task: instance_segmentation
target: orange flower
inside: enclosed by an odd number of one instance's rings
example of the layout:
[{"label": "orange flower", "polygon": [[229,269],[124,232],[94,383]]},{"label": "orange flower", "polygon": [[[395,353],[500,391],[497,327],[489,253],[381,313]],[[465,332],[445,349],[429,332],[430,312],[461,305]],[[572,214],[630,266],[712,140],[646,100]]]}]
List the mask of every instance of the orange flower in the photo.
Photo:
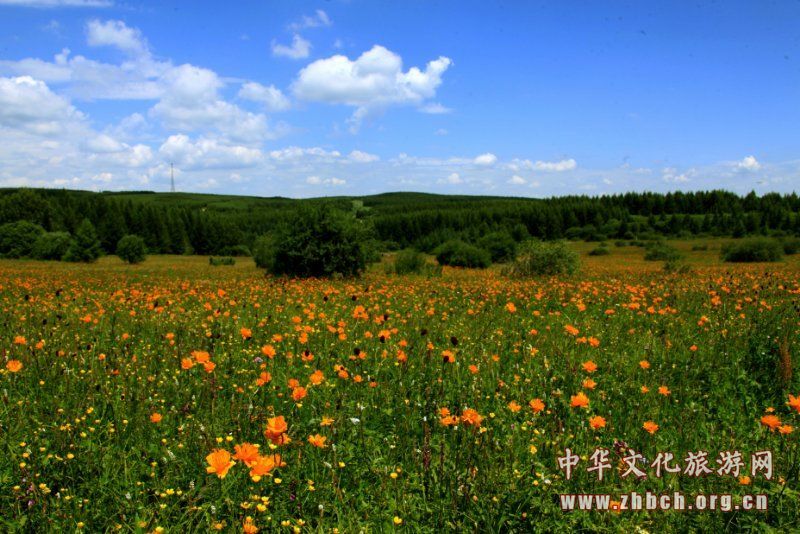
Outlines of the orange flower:
[{"label": "orange flower", "polygon": [[790,394],[789,394],[788,398],[789,398],[787,405],[795,410],[799,413],[800,413],[800,395],[796,397]]},{"label": "orange flower", "polygon": [[642,428],[646,431],[651,434],[653,434],[659,429],[659,425],[652,421],[647,421],[643,422]]},{"label": "orange flower", "polygon": [[443,361],[446,363],[454,363],[455,361],[455,356],[453,352],[449,350],[443,350],[442,353]]},{"label": "orange flower", "polygon": [[314,385],[318,385],[322,383],[325,379],[324,375],[321,370],[316,370],[315,372],[311,374],[309,378],[310,382]]},{"label": "orange flower", "polygon": [[227,450],[221,449],[214,449],[206,458],[207,463],[208,461],[207,473],[215,473],[220,478],[225,478],[229,470],[236,463],[231,458],[230,454]]},{"label": "orange flower", "polygon": [[252,336],[252,330],[248,328],[242,328],[240,329],[240,333],[242,337],[242,338],[246,340],[251,338]]},{"label": "orange flower", "polygon": [[468,369],[472,374],[477,374],[478,372],[478,367],[475,365],[473,364],[469,366]]},{"label": "orange flower", "polygon": [[476,410],[470,408],[466,408],[462,414],[461,418],[463,422],[467,425],[478,427],[481,425],[483,418]]},{"label": "orange flower", "polygon": [[26,345],[27,343],[26,338],[23,336],[15,336],[13,343],[19,345]]},{"label": "orange flower", "polygon": [[288,443],[288,437],[285,433],[289,429],[283,415],[267,419],[267,425],[265,431],[265,437],[275,444],[281,444]]},{"label": "orange flower", "polygon": [[606,426],[606,419],[601,416],[594,416],[589,419],[590,428],[597,430]]},{"label": "orange flower", "polygon": [[193,351],[192,354],[196,362],[202,364],[210,361],[210,354],[205,351]]},{"label": "orange flower", "polygon": [[251,517],[247,517],[243,524],[243,534],[257,534],[259,531],[258,527],[256,526]]},{"label": "orange flower", "polygon": [[794,429],[792,426],[788,425],[783,425],[778,428],[779,433],[782,434],[787,435],[792,433]]},{"label": "orange flower", "polygon": [[741,485],[750,485],[751,483],[751,479],[750,477],[746,475],[741,475],[738,480]]},{"label": "orange flower", "polygon": [[320,448],[327,448],[326,442],[328,438],[319,434],[318,434],[308,436],[308,442],[315,447]]},{"label": "orange flower", "polygon": [[597,366],[592,360],[582,363],[582,367],[586,372],[591,373],[596,371],[597,370]]},{"label": "orange flower", "polygon": [[259,459],[259,451],[258,447],[250,443],[245,442],[234,446],[235,453],[233,457],[235,459],[244,462],[249,468]]},{"label": "orange flower", "polygon": [[565,332],[573,336],[577,336],[579,332],[579,330],[573,326],[571,325],[565,325],[564,328]]},{"label": "orange flower", "polygon": [[544,402],[539,398],[535,398],[528,402],[531,409],[532,409],[535,414],[540,412],[544,410],[545,406]]},{"label": "orange flower", "polygon": [[249,467],[250,467],[250,476],[257,482],[262,477],[268,475],[274,468],[286,465],[282,461],[280,455],[272,455],[268,456],[258,456]]},{"label": "orange flower", "polygon": [[261,347],[261,353],[265,356],[271,358],[275,357],[276,351],[272,345],[265,345]]},{"label": "orange flower", "polygon": [[770,430],[774,431],[781,426],[781,421],[777,416],[773,415],[766,415],[761,417],[760,421],[762,425],[767,426]]},{"label": "orange flower", "polygon": [[331,426],[335,421],[335,419],[329,417],[323,416],[320,423],[320,426]]},{"label": "orange flower", "polygon": [[293,389],[292,393],[292,397],[295,402],[298,402],[307,396],[307,392],[306,388],[302,387],[297,387]]},{"label": "orange flower", "polygon": [[521,406],[515,401],[511,400],[513,401],[509,402],[507,406],[508,406],[509,410],[513,413],[519,412],[521,410]]},{"label": "orange flower", "polygon": [[153,423],[159,423],[162,421],[162,417],[161,414],[157,413],[153,413],[150,417],[150,421]]},{"label": "orange flower", "polygon": [[645,360],[641,360],[639,363],[639,366],[644,370],[646,370],[650,368],[650,364],[649,361]]},{"label": "orange flower", "polygon": [[667,386],[663,386],[663,385],[658,388],[658,393],[665,396],[669,396],[671,393]]},{"label": "orange flower", "polygon": [[518,310],[513,302],[508,302],[505,307],[508,312],[510,313],[514,313]]},{"label": "orange flower", "polygon": [[209,373],[213,372],[216,366],[215,362],[208,361],[203,364],[205,372]]},{"label": "orange flower", "polygon": [[649,393],[649,389],[647,386],[643,385],[640,388],[640,390],[642,394],[646,394]]},{"label": "orange flower", "polygon": [[576,395],[572,395],[570,398],[570,406],[580,408],[588,408],[589,404],[589,398],[582,392],[580,392]]},{"label": "orange flower", "polygon": [[698,350],[698,347],[695,345],[691,345],[689,349],[690,351],[694,352]]},{"label": "orange flower", "polygon": [[20,371],[23,367],[23,365],[21,361],[14,359],[7,361],[6,367],[8,371],[12,373],[16,373]]},{"label": "orange flower", "polygon": [[263,386],[271,381],[272,378],[270,373],[265,371],[266,372],[262,372],[256,382],[257,387],[258,386]]},{"label": "orange flower", "polygon": [[182,369],[187,370],[192,368],[195,364],[195,362],[190,358],[183,358],[181,361],[181,365]]},{"label": "orange flower", "polygon": [[592,390],[596,387],[597,383],[592,379],[588,378],[584,380],[583,379],[582,386],[583,387],[587,389]]}]

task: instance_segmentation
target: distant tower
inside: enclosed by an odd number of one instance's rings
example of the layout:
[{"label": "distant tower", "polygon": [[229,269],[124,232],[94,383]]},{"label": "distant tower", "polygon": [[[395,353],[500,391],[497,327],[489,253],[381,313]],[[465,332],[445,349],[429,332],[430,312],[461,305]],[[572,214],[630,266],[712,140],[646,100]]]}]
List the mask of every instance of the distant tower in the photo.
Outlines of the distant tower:
[{"label": "distant tower", "polygon": [[171,172],[171,192],[174,193],[176,192],[174,177],[174,167],[173,163],[170,164]]}]

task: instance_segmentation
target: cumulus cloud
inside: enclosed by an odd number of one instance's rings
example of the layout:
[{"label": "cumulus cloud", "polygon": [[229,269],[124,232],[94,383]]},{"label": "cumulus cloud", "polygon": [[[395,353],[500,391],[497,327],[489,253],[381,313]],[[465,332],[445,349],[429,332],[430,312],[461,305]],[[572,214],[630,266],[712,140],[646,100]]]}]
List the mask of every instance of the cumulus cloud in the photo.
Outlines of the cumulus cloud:
[{"label": "cumulus cloud", "polygon": [[524,185],[527,183],[525,179],[517,175],[514,175],[509,179],[507,183],[514,185]]},{"label": "cumulus cloud", "polygon": [[332,22],[326,12],[318,8],[312,16],[305,15],[297,22],[290,24],[288,29],[295,31],[312,28],[332,26]]},{"label": "cumulus cloud", "polygon": [[285,57],[293,59],[301,59],[309,57],[312,45],[309,41],[297,34],[294,34],[291,45],[280,44],[273,40],[271,47],[273,56],[280,57]]},{"label": "cumulus cloud", "polygon": [[478,156],[474,159],[474,164],[484,166],[489,166],[494,164],[497,162],[497,158],[494,154],[490,153],[485,153]]},{"label": "cumulus cloud", "polygon": [[346,184],[346,180],[340,179],[334,177],[330,178],[321,178],[317,176],[310,176],[306,179],[306,183],[312,185],[323,185],[340,186]]},{"label": "cumulus cloud", "polygon": [[83,120],[83,115],[72,106],[68,100],[52,92],[45,82],[27,76],[8,78],[4,77],[0,78],[0,127],[5,127],[22,130],[28,133],[39,135],[52,135],[63,133],[66,129],[79,123]]},{"label": "cumulus cloud", "polygon": [[288,98],[278,89],[273,85],[265,86],[255,82],[248,82],[242,85],[238,94],[239,98],[261,103],[267,111],[277,112],[286,110],[290,108],[290,103]]},{"label": "cumulus cloud", "polygon": [[751,156],[747,156],[740,161],[736,163],[736,168],[740,170],[749,171],[756,171],[760,169],[761,165],[754,156],[750,155]]},{"label": "cumulus cloud", "polygon": [[181,134],[169,136],[159,149],[159,153],[167,160],[173,162],[180,167],[186,169],[233,168],[254,166],[263,160],[263,152],[259,149],[238,145],[226,144],[219,139],[203,138],[193,141],[188,136]]},{"label": "cumulus cloud", "polygon": [[685,173],[680,173],[676,168],[672,167],[669,167],[662,169],[662,178],[665,182],[678,183],[686,183],[690,181],[690,177],[695,171],[691,169]]},{"label": "cumulus cloud", "polygon": [[138,29],[128,27],[123,21],[117,20],[112,20],[102,21],[96,19],[89,21],[86,28],[87,36],[87,43],[91,46],[108,46],[115,47],[129,54],[143,54],[148,52],[148,46],[146,41]]},{"label": "cumulus cloud", "polygon": [[349,155],[348,158],[352,161],[360,163],[369,163],[377,161],[381,158],[376,155],[357,150],[352,150]]},{"label": "cumulus cloud", "polygon": [[561,161],[553,162],[537,161],[532,165],[535,170],[550,172],[560,172],[574,170],[577,166],[575,159],[566,159]]},{"label": "cumulus cloud", "polygon": [[464,183],[464,181],[458,173],[453,172],[443,179],[437,183],[442,183],[452,185],[456,185]]},{"label": "cumulus cloud", "polygon": [[379,112],[392,105],[409,105],[422,106],[435,96],[437,89],[442,82],[442,76],[452,63],[450,59],[443,56],[428,63],[424,70],[414,66],[404,72],[401,57],[382,46],[376,45],[353,60],[343,55],[336,55],[315,61],[301,70],[292,87],[295,96],[303,100],[356,107],[351,120],[352,131],[357,131],[363,119],[372,113]]}]

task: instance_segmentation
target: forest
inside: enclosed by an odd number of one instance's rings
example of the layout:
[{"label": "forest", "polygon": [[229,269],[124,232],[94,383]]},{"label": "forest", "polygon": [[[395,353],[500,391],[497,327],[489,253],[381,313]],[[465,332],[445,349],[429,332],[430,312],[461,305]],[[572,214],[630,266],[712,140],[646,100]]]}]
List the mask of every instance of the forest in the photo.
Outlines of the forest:
[{"label": "forest", "polygon": [[780,236],[800,235],[800,200],[796,193],[758,195],[752,192],[744,196],[721,190],[702,192],[644,193],[598,196],[571,196],[540,199],[478,196],[451,196],[416,193],[387,193],[373,196],[303,199],[243,197],[181,193],[129,192],[96,192],[65,190],[17,188],[0,190],[0,255],[14,256],[2,242],[5,228],[26,220],[32,229],[68,239],[87,219],[93,226],[104,252],[113,254],[121,237],[132,233],[143,238],[151,254],[247,255],[258,236],[269,235],[302,206],[326,203],[348,212],[368,225],[380,250],[395,250],[410,246],[429,253],[444,242],[456,239],[469,243],[508,239],[519,242],[532,237],[546,240],[565,239],[590,241],[648,239],[665,237],[773,235]]}]

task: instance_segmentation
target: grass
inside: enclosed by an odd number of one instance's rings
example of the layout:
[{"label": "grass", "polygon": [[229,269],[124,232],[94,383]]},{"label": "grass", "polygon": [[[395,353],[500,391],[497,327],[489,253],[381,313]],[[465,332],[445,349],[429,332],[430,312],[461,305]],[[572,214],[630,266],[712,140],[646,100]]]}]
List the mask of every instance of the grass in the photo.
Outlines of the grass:
[{"label": "grass", "polygon": [[[206,257],[153,256],[141,265],[127,265],[112,256],[90,265],[0,260],[0,302],[3,307],[0,386],[0,520],[3,531],[170,532],[240,531],[247,525],[266,531],[528,531],[650,531],[795,530],[799,527],[797,430],[800,414],[785,403],[800,392],[797,376],[799,264],[796,255],[776,264],[720,265],[720,240],[708,240],[708,251],[690,251],[696,241],[673,242],[694,270],[686,275],[665,275],[660,263],[644,262],[642,247],[610,247],[610,256],[586,256],[595,243],[574,243],[585,266],[579,275],[559,279],[507,280],[494,268],[482,271],[445,268],[441,277],[393,276],[377,265],[360,280],[290,280],[265,277],[247,257],[224,269],[210,266]],[[622,440],[652,461],[659,451],[672,451],[680,462],[689,451],[706,450],[713,468],[718,451],[774,451],[775,476],[693,478],[682,474],[636,481],[612,469],[601,482],[580,467],[568,482],[556,462],[567,446],[585,458],[599,445],[612,450]],[[768,494],[767,512],[561,512],[557,496],[562,493],[650,492]],[[222,477],[207,471],[209,454],[220,448],[233,455],[243,443],[259,444],[264,470],[280,456],[282,464],[255,478],[241,458]],[[278,415],[286,418],[286,434],[264,434]],[[786,434],[761,423],[771,407]],[[573,407],[570,400],[583,391],[589,406]],[[589,423],[594,416],[605,418],[605,427],[593,429]],[[536,398],[545,406],[537,413],[528,404]],[[647,421],[659,425],[652,434],[642,427]]]}]

